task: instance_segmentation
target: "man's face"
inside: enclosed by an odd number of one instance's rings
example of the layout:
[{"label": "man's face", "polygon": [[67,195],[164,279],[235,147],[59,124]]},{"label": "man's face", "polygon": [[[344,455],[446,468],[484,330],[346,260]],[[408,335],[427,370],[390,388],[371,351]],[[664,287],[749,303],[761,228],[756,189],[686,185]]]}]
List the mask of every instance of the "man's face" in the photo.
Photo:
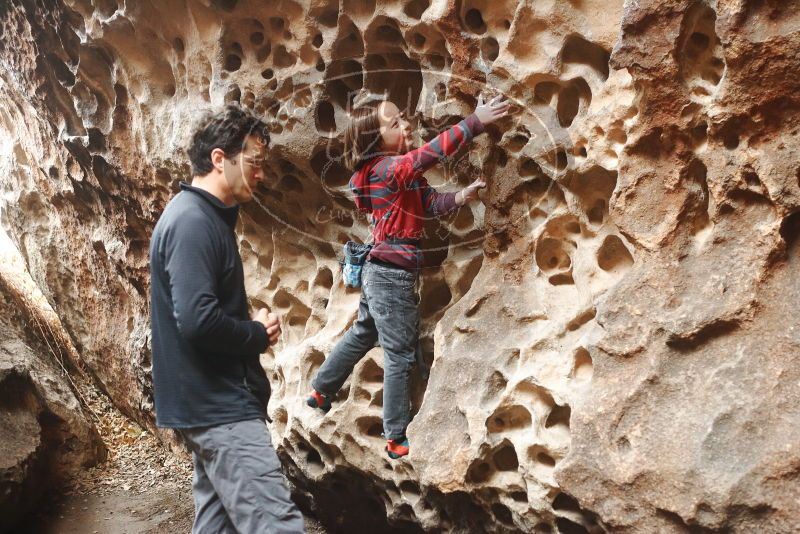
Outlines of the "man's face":
[{"label": "man's face", "polygon": [[236,202],[240,204],[248,202],[253,199],[253,193],[257,185],[264,177],[263,165],[266,152],[266,146],[261,139],[255,136],[246,136],[244,150],[233,158],[224,158],[224,172],[227,183]]}]

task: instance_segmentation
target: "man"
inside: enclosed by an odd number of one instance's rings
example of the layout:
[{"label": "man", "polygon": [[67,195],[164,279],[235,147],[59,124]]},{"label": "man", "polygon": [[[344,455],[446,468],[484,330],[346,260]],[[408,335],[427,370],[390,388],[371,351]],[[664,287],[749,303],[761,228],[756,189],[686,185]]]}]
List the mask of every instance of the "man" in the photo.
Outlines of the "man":
[{"label": "man", "polygon": [[237,106],[230,106],[205,120],[193,135],[188,151],[193,177],[191,184],[181,183],[181,191],[170,201],[155,228],[150,247],[153,380],[157,426],[178,429],[193,453],[194,468],[193,489],[196,511],[192,533],[303,533],[303,518],[292,501],[265,421],[270,384],[259,362],[259,354],[277,341],[281,332],[278,317],[261,308],[249,319],[242,264],[234,231],[240,203],[251,201],[256,184],[262,179],[267,134],[265,124],[249,112]]}]

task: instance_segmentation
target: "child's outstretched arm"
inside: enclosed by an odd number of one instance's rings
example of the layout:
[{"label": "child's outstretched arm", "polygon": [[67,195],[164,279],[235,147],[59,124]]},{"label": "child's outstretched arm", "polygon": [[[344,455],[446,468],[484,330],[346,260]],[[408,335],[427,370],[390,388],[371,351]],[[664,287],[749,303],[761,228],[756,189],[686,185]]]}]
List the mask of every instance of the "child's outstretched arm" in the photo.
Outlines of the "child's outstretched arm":
[{"label": "child's outstretched arm", "polygon": [[417,177],[439,162],[445,159],[454,153],[464,144],[468,142],[475,136],[480,134],[485,126],[505,116],[510,106],[500,95],[485,103],[480,94],[475,112],[419,148],[408,152],[398,162],[393,174],[401,188],[406,188]]},{"label": "child's outstretched arm", "polygon": [[439,217],[446,214],[463,205],[478,199],[478,191],[486,187],[486,182],[481,179],[477,180],[465,188],[458,192],[440,193],[430,186],[424,177],[420,177],[417,181],[417,185],[422,191],[422,198],[425,211],[428,216]]}]

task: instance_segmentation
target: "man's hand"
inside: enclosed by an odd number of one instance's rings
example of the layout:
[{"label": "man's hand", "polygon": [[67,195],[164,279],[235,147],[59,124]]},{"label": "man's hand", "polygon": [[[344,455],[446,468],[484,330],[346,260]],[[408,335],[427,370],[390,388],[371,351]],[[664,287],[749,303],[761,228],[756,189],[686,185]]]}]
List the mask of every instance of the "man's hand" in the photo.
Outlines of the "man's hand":
[{"label": "man's hand", "polygon": [[479,199],[478,191],[486,187],[486,182],[481,179],[478,179],[467,187],[456,194],[456,203],[459,205],[463,205],[469,202]]},{"label": "man's hand", "polygon": [[500,95],[493,98],[489,102],[484,102],[484,98],[481,93],[478,98],[477,106],[474,112],[484,126],[492,123],[506,116],[511,105]]},{"label": "man's hand", "polygon": [[260,322],[265,328],[269,341],[270,346],[276,344],[280,336],[281,332],[280,322],[278,317],[275,313],[270,313],[264,308],[260,308],[253,317],[253,320]]},{"label": "man's hand", "polygon": [[279,319],[276,313],[269,313],[268,316],[267,321],[265,324],[270,341],[270,345],[276,344],[279,339],[282,332]]}]

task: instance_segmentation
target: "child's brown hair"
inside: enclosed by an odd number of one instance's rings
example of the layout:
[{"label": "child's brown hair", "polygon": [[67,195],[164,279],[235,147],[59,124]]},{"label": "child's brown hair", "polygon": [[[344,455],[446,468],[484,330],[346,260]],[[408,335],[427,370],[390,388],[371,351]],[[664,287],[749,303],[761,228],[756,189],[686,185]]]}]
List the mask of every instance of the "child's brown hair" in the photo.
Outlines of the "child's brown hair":
[{"label": "child's brown hair", "polygon": [[352,171],[358,171],[367,161],[380,154],[382,147],[382,140],[380,132],[380,124],[378,111],[379,107],[386,99],[387,95],[383,94],[372,93],[363,88],[360,93],[354,98],[353,109],[350,114],[350,121],[345,131],[344,140],[344,164]]}]

